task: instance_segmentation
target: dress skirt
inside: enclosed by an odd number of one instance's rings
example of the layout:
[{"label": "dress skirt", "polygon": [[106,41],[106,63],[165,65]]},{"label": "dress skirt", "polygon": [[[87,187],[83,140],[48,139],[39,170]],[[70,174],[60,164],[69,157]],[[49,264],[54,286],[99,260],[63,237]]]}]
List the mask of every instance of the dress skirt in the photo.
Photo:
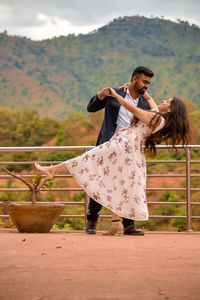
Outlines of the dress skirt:
[{"label": "dress skirt", "polygon": [[120,130],[108,141],[103,144],[98,146],[78,157],[66,161],[66,166],[73,177],[89,196],[102,205],[122,217],[139,221],[148,219],[148,209],[146,199],[146,161],[143,146],[146,136],[150,134],[150,130],[148,126],[140,121],[136,125]]}]

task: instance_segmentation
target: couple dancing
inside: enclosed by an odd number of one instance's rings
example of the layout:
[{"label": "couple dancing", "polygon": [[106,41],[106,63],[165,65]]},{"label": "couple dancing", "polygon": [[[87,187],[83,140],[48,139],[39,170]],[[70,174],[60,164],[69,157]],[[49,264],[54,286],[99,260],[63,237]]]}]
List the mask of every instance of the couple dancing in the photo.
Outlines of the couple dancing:
[{"label": "couple dancing", "polygon": [[[98,138],[96,147],[82,155],[59,164],[52,166],[42,167],[36,163],[35,166],[40,172],[46,175],[44,181],[50,179],[57,173],[70,173],[90,197],[90,201],[88,209],[86,233],[95,234],[98,217],[102,205],[110,209],[112,216],[112,222],[110,227],[105,234],[109,235],[113,235],[124,230],[124,234],[129,235],[144,235],[144,232],[136,227],[134,223],[135,220],[143,221],[148,219],[148,209],[146,199],[146,166],[144,145],[146,150],[155,153],[155,144],[165,142],[170,144],[174,147],[178,144],[187,145],[189,140],[189,124],[187,111],[183,102],[179,99],[175,97],[165,100],[164,99],[158,107],[153,99],[146,91],[150,83],[153,76],[153,72],[144,66],[139,66],[133,72],[131,79],[131,83],[122,88],[116,89],[108,87],[105,88],[90,100],[88,107],[88,112],[94,112],[105,108],[105,117]],[[124,218],[121,224],[120,217]]]}]

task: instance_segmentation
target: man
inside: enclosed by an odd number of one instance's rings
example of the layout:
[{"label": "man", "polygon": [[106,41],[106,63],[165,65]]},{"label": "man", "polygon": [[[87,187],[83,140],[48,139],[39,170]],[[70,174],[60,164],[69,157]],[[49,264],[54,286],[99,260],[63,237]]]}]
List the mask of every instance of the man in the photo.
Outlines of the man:
[{"label": "man", "polygon": [[[104,89],[94,96],[90,100],[87,108],[88,112],[95,112],[105,108],[105,114],[101,129],[99,133],[97,141],[97,146],[109,140],[113,136],[116,131],[123,128],[128,127],[134,115],[127,110],[116,100],[109,96],[109,92],[108,88],[104,88]],[[133,103],[137,106],[144,109],[149,109],[149,106],[145,99],[142,96],[149,86],[151,81],[151,79],[154,75],[152,71],[146,67],[142,66],[138,66],[133,72],[131,78],[131,82],[129,86],[125,92],[123,88],[115,89],[117,93],[129,101]],[[96,234],[96,227],[99,214],[102,206],[91,198],[90,199],[87,217],[86,233],[91,234]],[[127,235],[144,235],[144,232],[136,227],[133,220],[123,218],[124,234]]]}]

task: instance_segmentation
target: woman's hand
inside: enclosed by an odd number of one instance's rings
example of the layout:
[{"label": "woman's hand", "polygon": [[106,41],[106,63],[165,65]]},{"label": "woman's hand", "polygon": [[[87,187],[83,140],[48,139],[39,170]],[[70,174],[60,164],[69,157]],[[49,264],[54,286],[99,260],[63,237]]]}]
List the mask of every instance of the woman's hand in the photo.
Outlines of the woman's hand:
[{"label": "woman's hand", "polygon": [[108,96],[116,97],[118,95],[114,89],[110,87],[109,90],[110,95]]},{"label": "woman's hand", "polygon": [[116,97],[118,95],[113,88],[109,87],[107,87],[105,88],[98,93],[98,97],[99,99],[103,99],[104,97],[109,96]]},{"label": "woman's hand", "polygon": [[129,87],[131,83],[129,82],[127,83],[125,83],[121,86],[118,88],[123,88],[124,92],[126,92]]}]

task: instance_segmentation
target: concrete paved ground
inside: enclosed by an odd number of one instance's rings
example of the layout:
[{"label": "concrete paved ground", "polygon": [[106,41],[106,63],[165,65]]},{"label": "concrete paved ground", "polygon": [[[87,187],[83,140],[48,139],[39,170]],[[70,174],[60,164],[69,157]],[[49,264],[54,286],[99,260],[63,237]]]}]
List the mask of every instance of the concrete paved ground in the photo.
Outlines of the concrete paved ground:
[{"label": "concrete paved ground", "polygon": [[13,230],[0,230],[0,300],[80,300],[116,300],[120,299],[141,300],[161,300],[165,299],[176,300],[200,300],[200,233],[162,233],[158,232],[148,233],[143,236],[102,236],[101,231],[96,235],[87,235],[83,232],[68,232],[54,231],[48,234],[23,234]]}]

